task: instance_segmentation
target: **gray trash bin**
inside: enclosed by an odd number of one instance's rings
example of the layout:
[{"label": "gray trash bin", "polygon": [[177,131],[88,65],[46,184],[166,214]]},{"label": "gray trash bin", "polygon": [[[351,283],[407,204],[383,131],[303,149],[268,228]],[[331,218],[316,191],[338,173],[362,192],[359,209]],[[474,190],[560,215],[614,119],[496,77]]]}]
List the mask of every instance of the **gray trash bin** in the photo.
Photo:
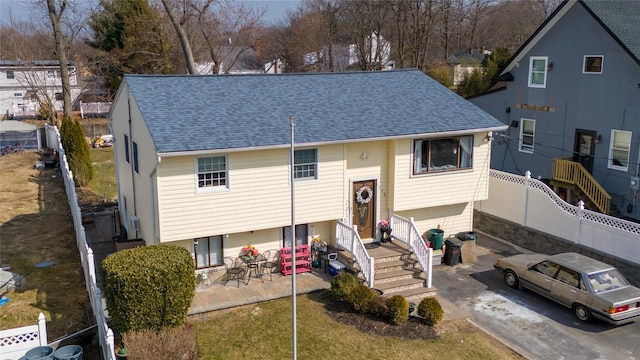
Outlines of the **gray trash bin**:
[{"label": "gray trash bin", "polygon": [[49,346],[41,346],[30,349],[24,356],[24,359],[29,360],[52,360],[53,358],[54,349]]},{"label": "gray trash bin", "polygon": [[83,348],[77,345],[67,345],[57,349],[54,353],[54,360],[82,360]]}]

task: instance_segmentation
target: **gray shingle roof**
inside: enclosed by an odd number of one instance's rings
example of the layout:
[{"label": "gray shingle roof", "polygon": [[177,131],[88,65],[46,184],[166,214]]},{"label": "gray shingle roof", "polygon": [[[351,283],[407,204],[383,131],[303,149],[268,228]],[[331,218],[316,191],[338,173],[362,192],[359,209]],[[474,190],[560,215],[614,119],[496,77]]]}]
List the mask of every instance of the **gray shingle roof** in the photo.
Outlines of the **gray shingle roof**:
[{"label": "gray shingle roof", "polygon": [[482,110],[441,85],[417,69],[379,72],[319,73],[267,75],[125,75],[123,83],[128,86],[146,122],[159,153],[276,146],[290,144],[290,116],[294,116],[296,124],[295,144],[354,141],[356,140],[441,132],[504,128],[503,124]]},{"label": "gray shingle roof", "polygon": [[636,61],[640,61],[640,0],[585,0],[583,2],[600,20],[622,43],[635,56]]}]

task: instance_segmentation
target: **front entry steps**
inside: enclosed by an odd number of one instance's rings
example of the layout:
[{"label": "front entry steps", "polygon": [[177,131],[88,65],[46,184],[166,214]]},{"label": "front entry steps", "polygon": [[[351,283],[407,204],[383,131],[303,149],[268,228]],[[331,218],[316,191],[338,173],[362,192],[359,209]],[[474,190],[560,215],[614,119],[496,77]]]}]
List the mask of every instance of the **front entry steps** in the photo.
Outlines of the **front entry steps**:
[{"label": "front entry steps", "polygon": [[[408,301],[417,304],[424,298],[429,297],[434,297],[437,293],[436,287],[426,288],[426,275],[421,266],[411,251],[406,248],[403,243],[393,242],[388,243],[381,243],[377,246],[366,249],[370,256],[374,258],[374,288],[382,291],[384,297],[390,297],[396,295],[401,295]],[[358,265],[350,256],[350,252],[346,251],[338,251],[338,260],[347,266],[347,268],[352,270],[360,280],[364,280]],[[434,253],[434,262],[439,262]]]}]

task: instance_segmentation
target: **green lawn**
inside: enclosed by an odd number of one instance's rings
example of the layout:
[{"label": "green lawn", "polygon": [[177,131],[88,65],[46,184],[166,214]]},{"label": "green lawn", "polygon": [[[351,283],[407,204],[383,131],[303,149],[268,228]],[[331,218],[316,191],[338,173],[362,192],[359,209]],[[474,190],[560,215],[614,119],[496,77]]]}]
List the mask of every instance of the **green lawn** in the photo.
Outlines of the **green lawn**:
[{"label": "green lawn", "polygon": [[[297,297],[297,358],[318,360],[351,359],[493,359],[523,359],[464,320],[459,320],[455,323],[438,325],[442,334],[438,340],[407,340],[402,338],[374,336],[360,331],[353,327],[336,322],[326,312],[321,294],[316,293]],[[287,359],[292,357],[292,340],[291,299],[287,298],[244,307],[192,324],[196,332],[199,359]]]},{"label": "green lawn", "polygon": [[101,148],[91,149],[91,158],[94,169],[94,174],[93,179],[89,182],[88,191],[93,192],[93,197],[104,202],[110,202],[115,200],[117,196],[117,190],[115,178],[114,155],[113,147],[109,147],[107,148]]}]

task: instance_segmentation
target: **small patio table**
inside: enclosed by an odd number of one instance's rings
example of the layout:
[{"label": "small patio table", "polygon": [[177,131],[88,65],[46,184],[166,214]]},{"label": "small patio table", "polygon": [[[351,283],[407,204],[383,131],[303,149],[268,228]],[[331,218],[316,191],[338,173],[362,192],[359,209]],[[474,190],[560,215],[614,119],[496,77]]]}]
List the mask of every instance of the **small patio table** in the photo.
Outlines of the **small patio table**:
[{"label": "small patio table", "polygon": [[240,256],[241,260],[246,264],[248,268],[247,275],[247,284],[249,284],[250,279],[253,272],[254,278],[260,278],[261,281],[264,282],[263,277],[263,269],[261,265],[267,261],[266,257],[260,253],[253,257],[248,256],[244,255]]}]

